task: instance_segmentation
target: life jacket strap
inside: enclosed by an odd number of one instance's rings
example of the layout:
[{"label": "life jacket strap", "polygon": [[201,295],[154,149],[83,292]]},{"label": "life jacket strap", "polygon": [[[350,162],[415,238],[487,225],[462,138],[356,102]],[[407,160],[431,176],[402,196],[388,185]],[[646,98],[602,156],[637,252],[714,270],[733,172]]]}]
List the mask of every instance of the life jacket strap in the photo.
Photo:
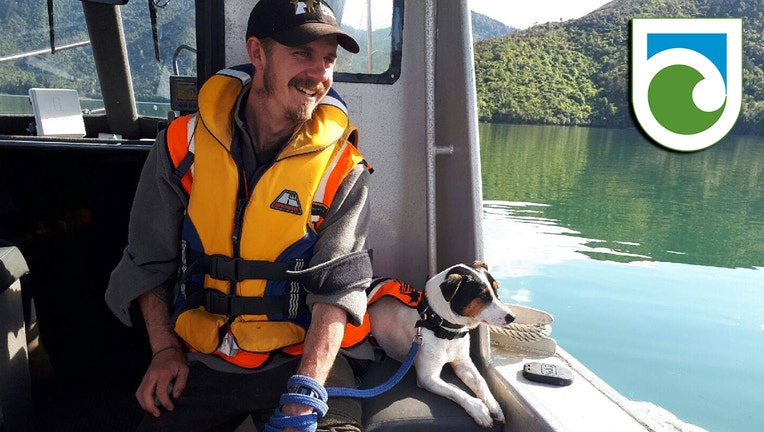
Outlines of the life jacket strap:
[{"label": "life jacket strap", "polygon": [[192,308],[200,306],[204,307],[206,311],[214,314],[232,317],[243,315],[282,315],[288,318],[296,318],[296,316],[290,316],[290,296],[286,295],[282,296],[268,297],[252,297],[231,295],[227,295],[218,291],[210,289],[206,289],[194,293],[189,296],[184,304],[184,308]]},{"label": "life jacket strap", "polygon": [[287,280],[287,271],[302,269],[306,263],[304,259],[294,259],[287,262],[277,262],[254,260],[248,260],[221,255],[208,255],[196,252],[190,251],[188,259],[190,264],[184,272],[182,279],[185,284],[193,274],[207,274],[213,278],[223,280],[238,282],[245,280],[254,279],[272,280],[276,281]]},{"label": "life jacket strap", "polygon": [[183,178],[194,163],[194,153],[189,151],[185,155],[178,164],[176,168],[173,173],[173,178],[176,183],[181,183]]}]

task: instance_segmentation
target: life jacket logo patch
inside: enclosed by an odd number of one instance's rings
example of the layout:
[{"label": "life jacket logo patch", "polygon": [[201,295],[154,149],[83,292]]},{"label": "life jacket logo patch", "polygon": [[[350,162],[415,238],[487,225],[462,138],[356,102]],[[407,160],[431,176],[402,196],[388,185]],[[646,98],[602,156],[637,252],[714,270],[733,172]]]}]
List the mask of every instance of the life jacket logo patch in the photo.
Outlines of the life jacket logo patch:
[{"label": "life jacket logo patch", "polygon": [[407,283],[401,281],[399,291],[401,297],[405,296],[408,297],[408,304],[418,304],[420,300],[421,292],[417,290]]},{"label": "life jacket logo patch", "polygon": [[273,209],[297,215],[301,215],[303,214],[298,195],[296,192],[284,189],[280,194],[272,203],[270,206]]}]

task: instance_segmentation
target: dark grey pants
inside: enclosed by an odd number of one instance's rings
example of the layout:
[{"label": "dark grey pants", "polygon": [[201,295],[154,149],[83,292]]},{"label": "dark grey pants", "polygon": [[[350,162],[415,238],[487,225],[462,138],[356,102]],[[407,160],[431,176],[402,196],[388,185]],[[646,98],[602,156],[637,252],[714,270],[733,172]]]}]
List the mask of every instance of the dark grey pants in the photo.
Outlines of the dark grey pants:
[{"label": "dark grey pants", "polygon": [[[238,374],[215,371],[198,362],[189,363],[190,371],[187,387],[175,402],[173,411],[162,410],[162,414],[157,418],[147,413],[138,428],[138,432],[233,432],[250,414],[258,429],[262,430],[261,424],[266,423],[277,407],[280,396],[286,389],[286,381],[295,373],[300,359],[296,358],[282,365],[265,371],[248,374]],[[319,420],[318,430],[328,432],[362,432],[361,419],[361,403],[359,399],[345,398],[329,398],[329,411],[325,417]],[[354,374],[344,357],[340,355],[335,362],[327,380],[326,386],[335,387],[357,387]]]}]

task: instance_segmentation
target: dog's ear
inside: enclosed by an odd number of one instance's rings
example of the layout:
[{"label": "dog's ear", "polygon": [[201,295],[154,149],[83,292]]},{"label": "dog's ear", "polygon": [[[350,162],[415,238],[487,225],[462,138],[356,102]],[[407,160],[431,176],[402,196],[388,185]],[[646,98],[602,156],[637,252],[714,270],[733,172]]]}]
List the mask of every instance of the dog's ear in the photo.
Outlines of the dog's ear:
[{"label": "dog's ear", "polygon": [[492,276],[488,271],[488,267],[486,263],[477,260],[472,263],[472,268],[476,269],[480,269],[484,270],[483,272],[487,278],[495,294],[498,296],[498,292],[499,284]]},{"label": "dog's ear", "polygon": [[471,267],[475,269],[481,268],[487,271],[488,269],[487,263],[480,261],[477,260],[472,263]]},{"label": "dog's ear", "polygon": [[446,279],[442,282],[440,286],[444,299],[449,303],[453,298],[464,277],[463,275],[457,273],[453,273],[448,275]]},{"label": "dog's ear", "polygon": [[487,271],[485,271],[485,275],[489,282],[493,290],[495,295],[498,297],[498,293],[499,285],[498,281]]},{"label": "dog's ear", "polygon": [[497,281],[489,274],[487,274],[488,278],[491,283],[492,288],[493,288],[494,293],[498,298],[498,293],[499,285]]}]

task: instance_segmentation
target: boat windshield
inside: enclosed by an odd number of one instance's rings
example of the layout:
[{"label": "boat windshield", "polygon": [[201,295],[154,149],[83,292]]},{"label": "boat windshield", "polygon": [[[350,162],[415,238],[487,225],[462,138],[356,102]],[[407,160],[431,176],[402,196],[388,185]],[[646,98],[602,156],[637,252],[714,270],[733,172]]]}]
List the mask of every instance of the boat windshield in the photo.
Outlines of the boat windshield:
[{"label": "boat windshield", "polygon": [[[0,44],[0,114],[32,114],[28,93],[29,88],[64,88],[77,90],[84,113],[97,113],[104,108],[81,0],[55,0],[50,10],[46,2],[8,2],[0,14],[0,28],[4,28],[4,36]],[[181,52],[174,63],[175,52],[179,46],[195,46],[195,30],[194,1],[154,1],[156,13],[157,51],[154,45],[151,11],[147,2],[132,1],[120,7],[138,113],[143,116],[166,117],[170,106],[169,79],[176,65],[180,74],[196,76],[196,56],[191,52]]]},{"label": "boat windshield", "polygon": [[[32,88],[59,88],[77,90],[83,113],[99,114],[104,108],[81,0],[57,0],[28,2],[0,1],[0,25],[4,35],[0,42],[0,115],[33,114],[28,91]],[[170,108],[170,75],[197,76],[195,20],[195,1],[152,0],[151,2],[131,1],[120,7],[138,115],[165,118]],[[345,30],[354,36],[361,47],[361,54],[341,56],[335,74],[335,81],[390,83],[395,81],[400,67],[400,55],[393,55],[400,47],[401,22],[394,12],[394,3],[400,10],[401,0],[375,0],[363,1],[329,0]]]}]

